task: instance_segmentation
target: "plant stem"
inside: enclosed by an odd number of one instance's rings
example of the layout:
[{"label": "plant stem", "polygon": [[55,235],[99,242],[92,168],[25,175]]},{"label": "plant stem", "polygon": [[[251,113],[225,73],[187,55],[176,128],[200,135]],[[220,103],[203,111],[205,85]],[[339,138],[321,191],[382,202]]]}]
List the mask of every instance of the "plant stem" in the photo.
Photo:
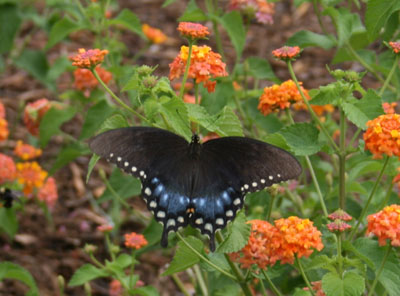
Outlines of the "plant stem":
[{"label": "plant stem", "polygon": [[329,36],[329,34],[325,27],[324,23],[323,23],[320,11],[318,7],[318,0],[314,0],[312,1],[313,5],[313,8],[315,13],[317,17],[318,22],[324,34],[324,35]]},{"label": "plant stem", "polygon": [[185,90],[185,86],[188,76],[190,66],[191,62],[191,58],[194,41],[189,41],[189,45],[188,56],[186,61],[186,65],[185,70],[181,84],[181,86],[179,94],[179,98],[183,100],[184,90]]},{"label": "plant stem", "polygon": [[[270,287],[277,296],[283,296],[274,284],[270,278],[267,273],[264,269],[261,269],[262,272],[264,277],[267,281],[269,283]],[[261,281],[262,283],[262,280]]]},{"label": "plant stem", "polygon": [[132,249],[131,254],[131,258],[132,262],[131,262],[129,278],[129,285],[130,289],[133,288],[133,281],[132,283],[133,279],[134,272],[135,260],[135,249]]},{"label": "plant stem", "polygon": [[291,77],[295,83],[298,90],[310,114],[313,119],[321,129],[322,133],[323,132],[333,148],[338,153],[340,152],[339,148],[333,140],[329,133],[318,117],[315,113],[307,99],[297,79],[292,66],[291,61],[287,62],[289,72],[290,72]]},{"label": "plant stem", "polygon": [[310,283],[310,282],[307,277],[305,273],[301,263],[299,259],[296,254],[295,259],[297,264],[299,268],[299,270],[306,284],[309,289],[309,292],[314,296],[315,296],[315,294]]},{"label": "plant stem", "polygon": [[349,240],[352,240],[353,237],[357,231],[358,227],[360,226],[361,222],[364,218],[367,211],[370,203],[373,197],[380,182],[384,172],[387,166],[389,160],[389,156],[385,156],[385,161],[383,165],[379,175],[375,183],[371,192],[365,205],[363,208],[359,218],[351,233],[350,232]]},{"label": "plant stem", "polygon": [[339,147],[340,145],[340,151],[338,155],[339,159],[339,208],[345,210],[346,192],[345,168],[346,160],[346,147],[345,143],[346,127],[346,119],[343,108],[340,107],[340,142]]},{"label": "plant stem", "polygon": [[372,296],[374,293],[375,288],[382,271],[383,271],[384,266],[387,260],[387,259],[392,247],[390,243],[386,250],[384,257],[380,266],[376,274],[375,278],[371,287],[369,291],[368,296]]},{"label": "plant stem", "polygon": [[115,255],[112,251],[112,250],[111,246],[112,247],[109,235],[109,233],[105,233],[105,237],[106,243],[107,248],[110,254],[111,259],[114,261],[115,259]]},{"label": "plant stem", "polygon": [[399,55],[396,54],[395,56],[395,60],[391,69],[387,77],[386,78],[384,83],[378,94],[378,96],[382,96],[385,90],[389,84],[390,80],[391,82],[392,77],[395,72],[396,68],[397,68],[399,59]]},{"label": "plant stem", "polygon": [[385,197],[383,201],[378,210],[380,210],[384,208],[388,203],[393,189],[395,183],[393,183],[393,179],[390,183],[390,184]]},{"label": "plant stem", "polygon": [[348,147],[352,148],[354,141],[355,141],[362,130],[359,128],[358,128],[356,132],[354,134],[348,145]]},{"label": "plant stem", "polygon": [[343,266],[342,249],[342,236],[341,234],[337,234],[337,253],[338,269],[339,275],[342,280],[343,270]]},{"label": "plant stem", "polygon": [[115,100],[124,108],[138,117],[144,121],[148,123],[150,122],[143,116],[127,105],[105,84],[100,77],[93,67],[91,70],[91,71],[95,77],[104,88],[111,96],[114,100]]},{"label": "plant stem", "polygon": [[[194,84],[195,98],[195,103],[196,105],[200,105],[199,100],[199,85],[195,80]],[[195,129],[198,136],[200,132],[200,124],[196,123],[195,125]]]},{"label": "plant stem", "polygon": [[198,265],[193,266],[193,267],[200,289],[202,293],[202,295],[207,296],[209,295],[206,284],[205,283],[203,276],[199,267],[198,266]]},{"label": "plant stem", "polygon": [[272,210],[274,204],[275,196],[276,198],[275,194],[271,194],[271,197],[269,201],[269,205],[266,219],[268,221],[270,221]]},{"label": "plant stem", "polygon": [[190,294],[186,289],[183,283],[177,275],[178,274],[172,274],[171,276],[174,281],[182,293],[186,296],[190,296]]},{"label": "plant stem", "polygon": [[183,238],[179,232],[176,232],[177,237],[194,253],[202,260],[221,273],[230,278],[234,280],[236,280],[236,278],[231,274],[227,272],[218,266],[213,263],[200,253],[194,248]]},{"label": "plant stem", "polygon": [[[236,265],[232,262],[227,254],[224,254],[224,256],[231,268],[231,269],[235,276],[236,277],[235,280],[241,286],[243,293],[247,296],[252,296],[252,292],[251,292],[250,288],[245,280],[245,278],[242,273],[238,266]],[[216,235],[218,242],[222,242],[223,240],[222,234],[219,232],[217,232]]]}]

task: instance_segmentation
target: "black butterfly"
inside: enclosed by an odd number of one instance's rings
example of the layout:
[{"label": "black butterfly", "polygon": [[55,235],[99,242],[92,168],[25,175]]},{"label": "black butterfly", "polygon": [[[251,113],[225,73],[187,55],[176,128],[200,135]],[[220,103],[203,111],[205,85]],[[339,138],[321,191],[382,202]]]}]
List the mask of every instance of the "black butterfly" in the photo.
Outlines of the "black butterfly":
[{"label": "black butterfly", "polygon": [[11,208],[14,201],[14,200],[18,200],[18,198],[10,189],[6,188],[0,188],[0,200],[5,208]]},{"label": "black butterfly", "polygon": [[214,231],[224,228],[228,222],[234,219],[237,211],[243,207],[245,194],[267,188],[275,183],[298,177],[302,169],[297,159],[287,152],[277,147],[254,139],[241,137],[226,137],[210,140],[201,144],[197,135],[193,135],[190,143],[180,136],[165,130],[149,127],[131,127],[111,130],[98,135],[91,139],[89,145],[92,151],[96,154],[115,164],[126,172],[141,179],[142,185],[142,194],[149,210],[153,212],[155,219],[164,226],[161,242],[162,247],[166,247],[168,243],[168,233],[179,229],[189,224],[210,237],[210,250],[215,251]]}]

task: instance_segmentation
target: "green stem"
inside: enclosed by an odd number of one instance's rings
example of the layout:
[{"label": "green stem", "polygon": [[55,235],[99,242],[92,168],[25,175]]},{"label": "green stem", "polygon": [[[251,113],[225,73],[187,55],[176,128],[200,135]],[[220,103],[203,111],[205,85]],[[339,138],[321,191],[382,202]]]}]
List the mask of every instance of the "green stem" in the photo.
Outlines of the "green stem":
[{"label": "green stem", "polygon": [[194,42],[193,41],[189,41],[189,43],[188,58],[187,56],[185,71],[183,77],[179,94],[179,98],[183,100],[184,90],[185,90],[185,86],[188,76],[191,60],[192,50]]},{"label": "green stem", "polygon": [[[245,280],[245,278],[242,273],[238,266],[233,263],[230,259],[228,255],[229,254],[224,254],[224,256],[230,267],[235,276],[235,281],[241,286],[243,293],[247,296],[252,296],[252,292],[251,292],[250,288]],[[222,242],[223,240],[222,234],[219,232],[217,232],[216,235],[218,242]]]},{"label": "green stem", "polygon": [[[306,162],[311,176],[313,181],[314,186],[315,186],[320,203],[325,216],[328,216],[328,213],[323,196],[314,170],[310,159],[308,156],[305,156]],[[294,124],[294,120],[293,117],[292,117],[289,109],[287,109],[286,112],[288,116],[290,124]]]},{"label": "green stem", "polygon": [[349,146],[351,150],[352,147],[354,142],[357,138],[362,130],[363,129],[358,128],[356,132],[354,134],[348,145],[348,148]]},{"label": "green stem", "polygon": [[315,296],[314,290],[313,290],[309,280],[306,275],[303,268],[301,263],[299,259],[296,254],[295,259],[297,264],[299,268],[299,270],[306,284],[309,289],[309,292],[314,296]]},{"label": "green stem", "polygon": [[340,142],[339,147],[340,145],[340,151],[338,155],[339,159],[339,208],[343,209],[344,210],[345,209],[346,193],[345,166],[346,162],[346,147],[345,143],[346,125],[346,121],[345,123],[346,118],[344,113],[343,108],[340,107]]},{"label": "green stem", "polygon": [[398,65],[399,56],[397,53],[395,57],[395,62],[394,62],[392,67],[387,77],[386,78],[384,83],[378,94],[378,96],[382,96],[384,92],[392,78],[393,74],[394,74],[396,69]]},{"label": "green stem", "polygon": [[190,296],[190,294],[186,289],[183,283],[177,275],[178,274],[172,274],[171,276],[174,281],[182,293],[186,296]]},{"label": "green stem", "polygon": [[132,260],[130,268],[129,283],[130,290],[131,289],[133,289],[133,278],[134,274],[135,258],[135,249],[132,249],[131,254],[131,260]]},{"label": "green stem", "polygon": [[203,296],[207,296],[209,295],[206,284],[205,283],[203,276],[199,267],[197,266],[199,265],[195,265],[193,268],[197,279],[197,281]]},{"label": "green stem", "polygon": [[213,263],[200,253],[194,248],[183,238],[179,232],[176,233],[176,234],[179,239],[194,253],[202,260],[209,265],[221,273],[230,278],[234,280],[236,280],[236,278],[231,274],[227,272],[218,266]]},{"label": "green stem", "polygon": [[340,278],[342,278],[343,272],[343,266],[342,249],[342,236],[343,235],[339,234],[337,236],[337,254],[338,270]]},{"label": "green stem", "polygon": [[372,197],[373,197],[377,189],[382,177],[385,170],[387,166],[389,160],[389,156],[385,156],[385,161],[383,165],[379,175],[377,179],[365,205],[363,208],[359,218],[356,225],[353,228],[352,232],[350,233],[349,240],[351,240],[357,231],[361,223],[365,216],[371,201],[372,201]]},{"label": "green stem", "polygon": [[375,288],[380,276],[388,257],[392,247],[389,243],[389,245],[386,250],[384,257],[380,266],[376,274],[375,278],[371,287],[369,291],[368,296],[372,296],[374,293]]},{"label": "green stem", "polygon": [[379,210],[383,209],[388,203],[392,192],[392,190],[394,186],[394,185],[393,181],[391,181],[385,197],[380,207],[379,206]]},{"label": "green stem", "polygon": [[138,117],[144,121],[148,123],[150,122],[143,116],[127,105],[110,89],[102,80],[95,69],[93,68],[92,67],[91,71],[95,77],[104,88],[111,96],[114,100],[115,100],[124,108]]},{"label": "green stem", "polygon": [[324,35],[329,36],[329,34],[325,27],[324,23],[323,23],[320,11],[318,7],[318,0],[314,0],[312,1],[313,5],[314,13],[316,14],[318,22],[324,34]]},{"label": "green stem", "polygon": [[90,253],[89,256],[94,264],[98,266],[97,267],[101,268],[102,269],[106,267],[94,257],[93,253]]},{"label": "green stem", "polygon": [[288,61],[287,64],[288,65],[288,69],[292,78],[295,83],[298,90],[306,106],[314,121],[317,123],[321,130],[323,132],[333,148],[338,153],[340,152],[339,148],[333,140],[329,133],[326,129],[325,127],[319,119],[317,115],[316,115],[304,93],[297,79],[292,66],[291,61]]},{"label": "green stem", "polygon": [[115,255],[112,251],[112,245],[110,241],[109,233],[105,233],[105,237],[106,243],[107,248],[110,254],[111,259],[114,261],[115,259]]},{"label": "green stem", "polygon": [[275,196],[276,198],[275,194],[271,194],[271,197],[269,201],[269,205],[266,219],[268,221],[270,221],[271,217],[272,209],[274,204]]},{"label": "green stem", "polygon": [[[274,284],[270,278],[267,273],[264,269],[261,269],[262,272],[264,277],[267,281],[269,283],[270,287],[277,296],[283,296]],[[261,281],[262,283],[262,280]]]}]

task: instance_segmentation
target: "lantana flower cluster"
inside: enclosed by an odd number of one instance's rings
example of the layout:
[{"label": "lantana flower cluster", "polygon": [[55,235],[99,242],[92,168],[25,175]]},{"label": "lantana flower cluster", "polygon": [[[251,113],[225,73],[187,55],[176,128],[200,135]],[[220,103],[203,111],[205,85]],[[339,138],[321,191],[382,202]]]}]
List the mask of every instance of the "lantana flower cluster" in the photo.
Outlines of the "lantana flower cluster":
[{"label": "lantana flower cluster", "polygon": [[147,24],[143,24],[142,26],[142,30],[144,34],[148,39],[150,43],[156,44],[160,44],[165,42],[167,40],[167,36],[159,29],[152,27],[151,26]]},{"label": "lantana flower cluster", "polygon": [[[199,46],[193,45],[188,77],[195,79],[195,83],[202,83],[207,88],[208,92],[213,92],[215,89],[216,81],[211,81],[210,79],[218,77],[227,76],[228,74],[225,69],[226,64],[222,62],[221,57],[218,53],[213,52],[209,46]],[[170,72],[169,79],[172,80],[179,78],[184,74],[189,51],[189,47],[182,45],[180,53],[169,66],[170,68]]]},{"label": "lantana flower cluster", "polygon": [[278,260],[282,264],[288,263],[293,264],[296,255],[298,259],[304,256],[308,257],[313,253],[313,249],[322,250],[323,246],[321,238],[321,233],[313,224],[309,219],[301,219],[294,216],[285,219],[283,218],[275,221],[275,226],[266,221],[260,220],[252,220],[248,222],[252,227],[250,236],[247,244],[240,252],[232,253],[230,257],[244,268],[248,268],[254,264],[263,270],[268,266],[273,266]]},{"label": "lantana flower cluster", "polygon": [[391,245],[395,247],[400,247],[400,205],[393,204],[384,208],[383,210],[376,213],[368,216],[367,219],[368,223],[367,234],[372,233],[378,237],[378,241],[380,246],[386,245],[386,241],[389,240]]},{"label": "lantana flower cluster", "polygon": [[4,105],[0,102],[0,142],[3,141],[7,140],[9,135],[8,123],[6,119],[6,113]]},{"label": "lantana flower cluster", "polygon": [[[94,90],[99,84],[98,80],[97,80],[89,69],[81,68],[77,68],[74,72],[74,85],[75,89],[82,91],[84,93],[85,97],[89,97],[92,90]],[[108,84],[112,78],[112,73],[99,66],[96,66],[95,70],[101,79],[105,84]]]},{"label": "lantana flower cluster", "polygon": [[252,19],[255,17],[258,22],[264,24],[273,24],[273,17],[275,10],[275,3],[270,3],[264,0],[230,0],[228,7],[228,9],[233,10],[237,10],[241,12],[245,16],[250,19]]}]

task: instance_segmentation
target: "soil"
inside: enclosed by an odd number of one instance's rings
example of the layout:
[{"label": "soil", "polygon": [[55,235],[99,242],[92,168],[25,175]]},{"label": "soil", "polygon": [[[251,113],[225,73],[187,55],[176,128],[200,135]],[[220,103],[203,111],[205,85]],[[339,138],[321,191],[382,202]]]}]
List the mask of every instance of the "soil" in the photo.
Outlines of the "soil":
[{"label": "soil", "polygon": [[[82,157],[58,171],[55,175],[58,185],[59,199],[52,212],[52,224],[47,220],[42,209],[35,202],[28,202],[18,214],[19,229],[13,241],[0,234],[0,261],[10,261],[22,266],[31,272],[38,285],[42,296],[60,296],[57,276],[62,275],[67,282],[78,268],[90,260],[83,250],[84,245],[89,243],[98,246],[99,250],[96,254],[99,259],[104,261],[107,257],[104,247],[104,238],[95,228],[105,220],[102,216],[91,207],[90,196],[97,196],[105,188],[98,175],[94,174],[89,183],[85,184],[85,179],[89,157]],[[272,50],[282,46],[292,34],[302,29],[320,33],[320,27],[309,2],[298,8],[294,8],[293,1],[286,0],[276,3],[276,12],[273,25],[262,25],[254,23],[249,28],[244,56],[255,56],[265,58],[269,60],[277,76],[283,81],[290,77],[284,63],[274,60],[271,55]],[[174,58],[183,43],[176,30],[178,17],[183,13],[186,1],[179,0],[166,8],[161,8],[164,0],[119,0],[120,9],[129,8],[145,23],[161,28],[170,37],[167,43],[162,45],[153,45],[138,62],[139,64],[158,65],[156,75],[168,75],[169,70],[168,65]],[[8,62],[5,71],[0,78],[0,97],[7,109],[7,119],[16,125],[11,127],[12,138],[0,144],[1,151],[15,146],[15,139],[27,139],[28,135],[18,114],[24,103],[44,97],[57,101],[57,93],[53,93],[23,70]],[[145,285],[153,285],[163,295],[181,295],[171,278],[161,276],[172,256],[173,252],[157,249],[141,255],[136,270]],[[308,47],[294,64],[295,71],[306,88],[314,88],[329,83],[332,79],[326,69],[335,51]],[[47,53],[51,63],[59,56],[72,53],[79,47],[91,48],[91,40],[89,32],[71,33],[70,42],[58,44]],[[34,49],[43,49],[48,37],[44,32],[36,30],[31,22],[26,22],[23,26],[16,40],[16,47],[21,46],[26,36],[31,35],[28,47]],[[0,295],[24,295],[27,290],[26,286],[17,281],[7,280],[0,283]],[[44,167],[49,167],[60,149],[62,138],[55,137],[45,151],[40,161]],[[124,32],[122,36],[131,56],[145,44],[134,33]],[[83,118],[81,114],[61,128],[66,132],[78,137]],[[101,279],[92,282],[92,295],[108,295],[109,280]],[[235,58],[234,51],[226,34],[222,32],[223,45],[227,53],[227,66],[231,69]],[[142,231],[144,226],[134,220],[130,220],[122,226],[122,232]],[[60,92],[71,87],[71,74],[61,75],[57,83]],[[136,208],[142,210],[144,214],[149,215],[141,199],[135,198],[129,202]],[[65,295],[86,295],[81,287],[65,289]],[[360,70],[358,64],[341,64],[342,68]],[[190,291],[194,290],[184,275],[180,275]],[[44,9],[43,1],[37,1],[36,6],[39,11]],[[219,1],[221,9],[227,6],[227,1]],[[213,38],[206,42],[214,48]],[[265,81],[263,85],[272,84]]]}]

